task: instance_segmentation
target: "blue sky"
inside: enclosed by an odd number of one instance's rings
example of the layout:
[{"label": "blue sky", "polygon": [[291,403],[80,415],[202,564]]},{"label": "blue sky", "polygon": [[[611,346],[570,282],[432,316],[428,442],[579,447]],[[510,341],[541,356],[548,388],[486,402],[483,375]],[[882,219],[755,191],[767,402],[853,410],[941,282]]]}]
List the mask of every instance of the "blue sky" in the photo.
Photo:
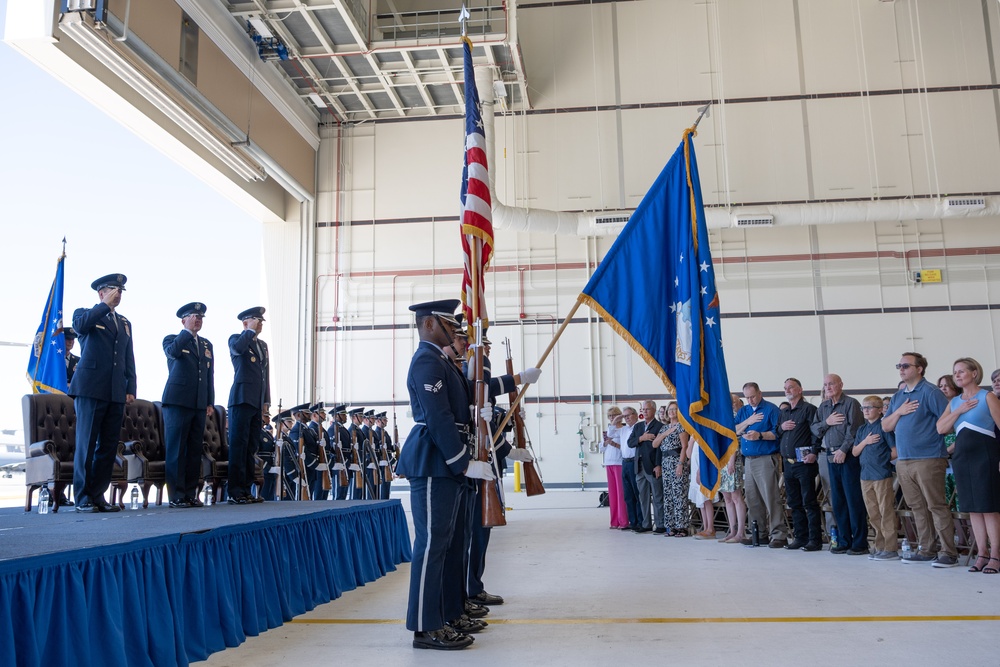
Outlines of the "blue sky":
[{"label": "blue sky", "polygon": [[[75,308],[93,306],[98,299],[89,286],[94,279],[111,272],[126,273],[128,281],[119,311],[133,322],[139,398],[160,399],[167,372],[161,339],[181,328],[174,312],[185,303],[197,300],[208,304],[203,334],[214,343],[221,361],[216,373],[217,401],[225,405],[233,371],[224,349],[229,335],[241,328],[235,314],[260,303],[261,225],[249,215],[4,43],[0,43],[0,82],[4,102],[0,107],[0,240],[2,251],[0,270],[5,317],[0,318],[0,341],[30,343],[39,323],[64,237],[68,238],[64,313],[68,322]],[[25,374],[29,349],[0,345],[0,429],[21,428],[21,396],[30,390]],[[7,0],[0,0],[0,35],[5,21]]]}]

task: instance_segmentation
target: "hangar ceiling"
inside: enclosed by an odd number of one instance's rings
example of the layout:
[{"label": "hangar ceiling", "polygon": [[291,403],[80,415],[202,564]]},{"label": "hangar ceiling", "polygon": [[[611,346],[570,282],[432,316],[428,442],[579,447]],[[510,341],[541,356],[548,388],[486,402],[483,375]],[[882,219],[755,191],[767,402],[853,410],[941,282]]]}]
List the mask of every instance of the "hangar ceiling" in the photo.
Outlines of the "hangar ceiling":
[{"label": "hangar ceiling", "polygon": [[[458,2],[448,1],[377,0],[370,9],[368,0],[251,0],[242,2],[225,1],[228,10],[259,42],[272,66],[277,68],[297,93],[323,115],[331,115],[341,121],[428,116],[461,113],[463,61]],[[494,80],[503,82],[508,107],[518,109],[528,105],[524,67],[516,37],[516,4],[490,0],[486,2],[470,2],[467,31],[474,44],[473,56],[476,64],[496,67]],[[280,44],[287,52],[270,53],[271,44]]]}]

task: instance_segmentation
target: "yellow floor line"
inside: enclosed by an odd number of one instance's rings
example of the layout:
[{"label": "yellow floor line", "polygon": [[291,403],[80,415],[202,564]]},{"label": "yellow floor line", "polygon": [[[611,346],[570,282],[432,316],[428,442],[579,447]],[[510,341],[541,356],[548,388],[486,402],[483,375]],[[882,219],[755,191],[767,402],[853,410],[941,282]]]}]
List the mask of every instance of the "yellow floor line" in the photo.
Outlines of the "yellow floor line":
[{"label": "yellow floor line", "polygon": [[[1000,615],[942,615],[904,616],[837,616],[815,617],[709,617],[639,618],[582,618],[578,619],[564,618],[542,619],[487,619],[491,625],[551,625],[636,624],[709,624],[732,623],[802,623],[889,622],[947,622],[970,621],[1000,621]],[[305,624],[386,625],[401,625],[405,622],[401,619],[293,619],[291,623]]]}]

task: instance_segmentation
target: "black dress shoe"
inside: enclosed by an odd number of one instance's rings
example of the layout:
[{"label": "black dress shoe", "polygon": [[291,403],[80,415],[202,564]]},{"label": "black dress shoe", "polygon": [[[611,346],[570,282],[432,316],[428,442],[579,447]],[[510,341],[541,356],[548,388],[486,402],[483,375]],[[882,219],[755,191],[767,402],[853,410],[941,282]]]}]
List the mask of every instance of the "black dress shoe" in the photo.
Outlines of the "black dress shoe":
[{"label": "black dress shoe", "polygon": [[85,513],[93,513],[98,511],[96,507],[91,503],[87,502],[75,506],[75,511]]},{"label": "black dress shoe", "polygon": [[190,508],[193,506],[187,498],[181,498],[181,499],[174,501],[173,500],[169,502],[169,508]]},{"label": "black dress shoe", "polygon": [[501,605],[505,602],[501,596],[490,594],[485,591],[483,591],[469,599],[473,602],[479,605]]},{"label": "black dress shoe", "polygon": [[666,529],[663,527],[658,527],[652,530],[652,532],[656,534],[662,534],[666,533]]},{"label": "black dress shoe", "polygon": [[248,504],[248,499],[244,496],[239,497],[228,497],[227,503],[233,505],[244,505]]},{"label": "black dress shoe", "polygon": [[118,512],[122,509],[118,506],[113,504],[108,503],[103,500],[99,500],[92,503],[98,512],[109,513]]},{"label": "black dress shoe", "polygon": [[848,552],[848,547],[844,546],[831,547],[830,552],[834,554],[844,554]]},{"label": "black dress shoe", "polygon": [[200,500],[196,498],[188,496],[190,497],[185,498],[191,507],[203,507],[204,503]]},{"label": "black dress shoe", "polygon": [[455,620],[447,624],[458,633],[469,635],[478,633],[488,627],[488,622],[478,619],[471,619],[465,614]]},{"label": "black dress shoe", "polygon": [[637,527],[632,531],[638,534],[646,533],[648,532],[652,532],[650,528]]},{"label": "black dress shoe", "polygon": [[803,551],[812,552],[816,551],[820,551],[822,548],[822,543],[818,542],[809,542],[800,548]]},{"label": "black dress shoe", "polygon": [[466,599],[464,606],[465,614],[472,618],[482,618],[489,614],[489,608]]},{"label": "black dress shoe", "polygon": [[473,643],[472,638],[465,635],[460,635],[453,633],[449,633],[442,629],[428,632],[415,632],[412,645],[414,648],[444,650],[458,650],[466,648]]},{"label": "black dress shoe", "polygon": [[794,540],[784,546],[785,549],[792,550],[798,550],[803,548],[806,544],[806,542],[799,540]]}]

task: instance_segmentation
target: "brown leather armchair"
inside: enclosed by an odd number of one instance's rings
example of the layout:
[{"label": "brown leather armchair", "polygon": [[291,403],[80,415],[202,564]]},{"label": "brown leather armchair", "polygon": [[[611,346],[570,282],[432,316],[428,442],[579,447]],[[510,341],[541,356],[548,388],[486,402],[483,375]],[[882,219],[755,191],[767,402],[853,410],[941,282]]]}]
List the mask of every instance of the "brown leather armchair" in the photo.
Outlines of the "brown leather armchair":
[{"label": "brown leather armchair", "polygon": [[123,457],[126,464],[126,482],[136,484],[142,488],[144,508],[148,507],[150,488],[156,487],[156,505],[161,505],[163,490],[165,483],[165,452],[162,415],[159,404],[137,398],[132,404],[126,406],[120,438],[123,444]]},{"label": "brown leather armchair", "polygon": [[58,511],[60,498],[64,498],[66,486],[72,487],[74,466],[76,417],[72,397],[55,394],[32,394],[23,396],[22,403],[26,449],[26,495],[25,512],[30,511],[35,490],[47,485],[53,500],[53,511]]},{"label": "brown leather armchair", "polygon": [[212,502],[217,503],[223,496],[223,490],[228,480],[228,466],[229,448],[225,426],[226,422],[226,408],[216,405],[206,420],[206,424],[204,440],[204,451],[202,461],[202,472],[203,484],[212,484],[214,498]]}]

